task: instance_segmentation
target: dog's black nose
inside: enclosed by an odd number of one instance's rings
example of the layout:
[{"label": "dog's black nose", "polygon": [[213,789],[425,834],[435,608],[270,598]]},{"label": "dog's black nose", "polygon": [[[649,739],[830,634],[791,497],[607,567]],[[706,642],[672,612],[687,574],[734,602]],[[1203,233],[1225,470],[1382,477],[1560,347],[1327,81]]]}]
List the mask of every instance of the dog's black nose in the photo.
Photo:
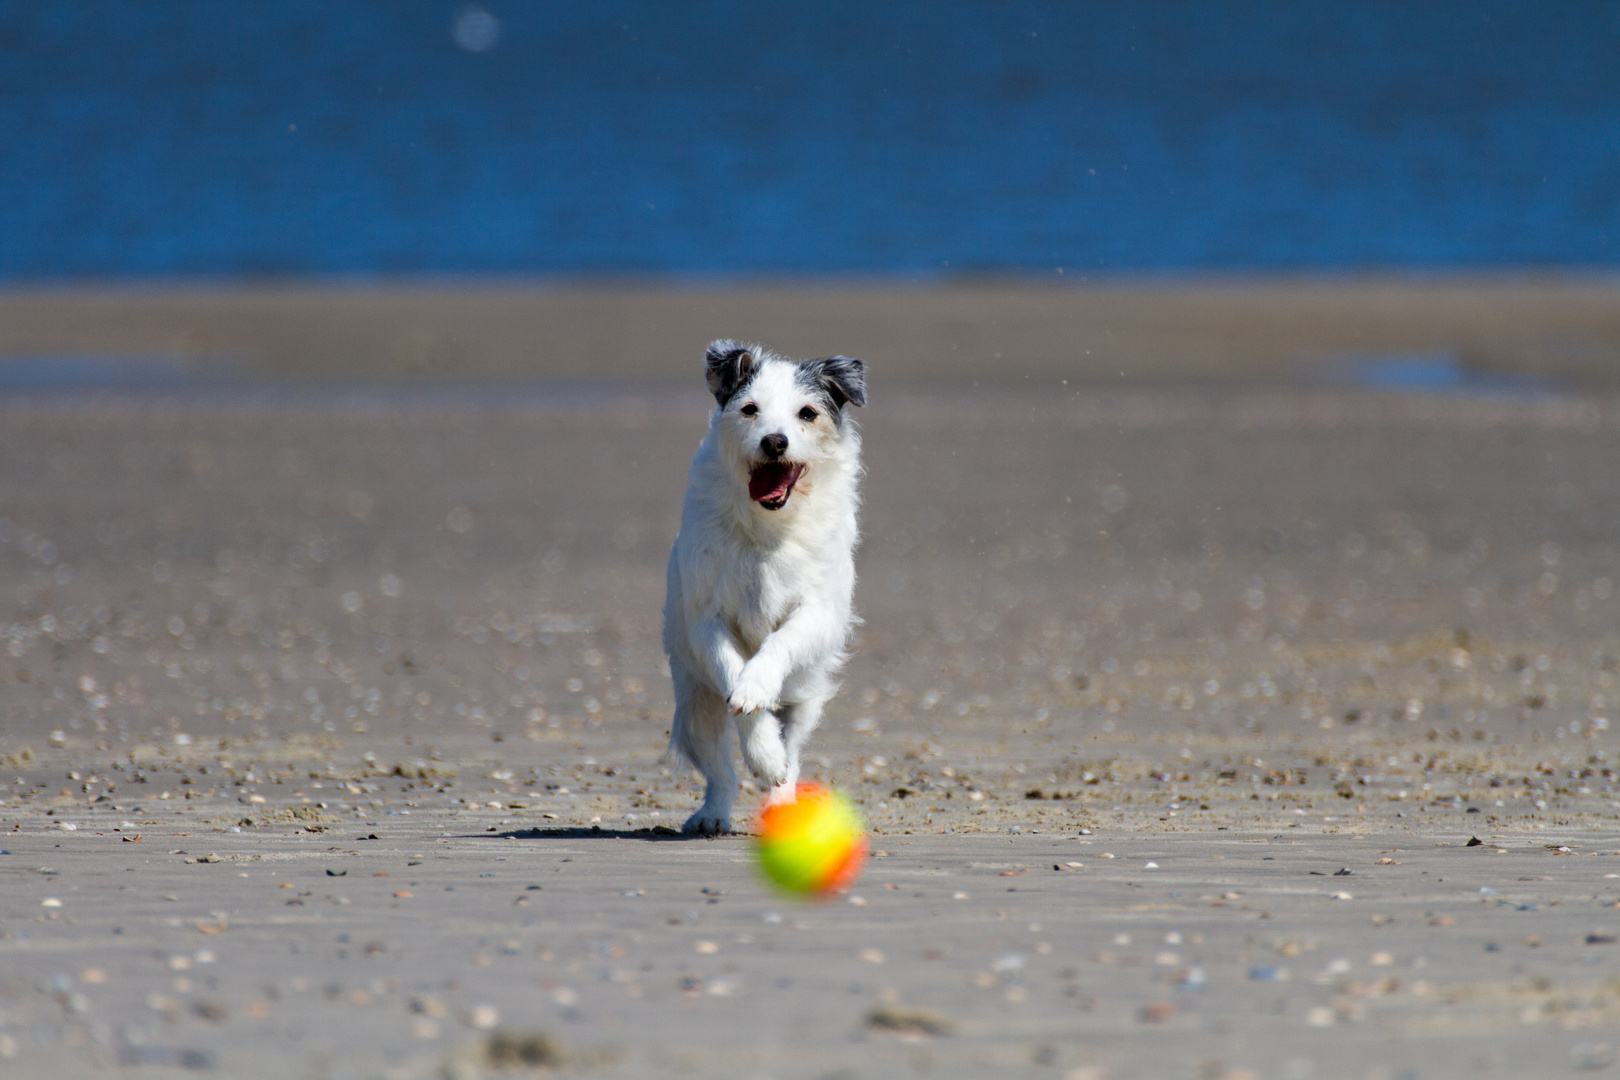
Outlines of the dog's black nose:
[{"label": "dog's black nose", "polygon": [[780,458],[787,450],[789,441],[786,435],[778,433],[764,436],[761,440],[760,445],[762,452],[768,457],[773,459]]}]

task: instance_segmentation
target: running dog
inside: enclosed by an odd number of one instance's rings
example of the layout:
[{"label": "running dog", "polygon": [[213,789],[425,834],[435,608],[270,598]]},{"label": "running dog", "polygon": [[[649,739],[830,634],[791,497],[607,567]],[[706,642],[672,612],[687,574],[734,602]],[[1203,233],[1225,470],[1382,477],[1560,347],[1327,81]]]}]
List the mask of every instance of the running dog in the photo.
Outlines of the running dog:
[{"label": "running dog", "polygon": [[669,560],[663,635],[676,701],[669,750],[692,764],[707,780],[703,804],[683,825],[686,833],[729,833],[737,784],[728,737],[728,718],[736,724],[744,764],[769,790],[770,802],[793,802],[802,749],[834,691],[851,629],[861,442],[847,405],[865,406],[865,373],[862,361],[842,356],[792,362],[757,345],[718,339],[706,349],[706,380],[718,404],[689,471],[679,530]]}]

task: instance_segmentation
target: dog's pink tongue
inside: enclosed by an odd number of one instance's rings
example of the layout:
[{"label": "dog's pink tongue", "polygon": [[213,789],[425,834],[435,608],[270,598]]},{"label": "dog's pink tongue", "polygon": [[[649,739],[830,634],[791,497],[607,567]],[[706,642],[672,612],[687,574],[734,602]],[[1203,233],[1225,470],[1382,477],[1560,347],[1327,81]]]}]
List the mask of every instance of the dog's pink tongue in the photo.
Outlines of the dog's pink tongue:
[{"label": "dog's pink tongue", "polygon": [[790,466],[779,464],[766,464],[757,467],[751,471],[749,482],[749,493],[752,500],[757,502],[784,498],[792,486],[793,472]]}]

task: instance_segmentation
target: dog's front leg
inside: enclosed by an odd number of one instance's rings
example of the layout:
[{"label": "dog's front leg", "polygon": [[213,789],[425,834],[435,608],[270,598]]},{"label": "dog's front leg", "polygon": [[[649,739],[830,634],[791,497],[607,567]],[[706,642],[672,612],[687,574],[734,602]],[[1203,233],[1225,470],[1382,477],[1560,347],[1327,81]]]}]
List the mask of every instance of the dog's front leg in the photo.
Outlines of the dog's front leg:
[{"label": "dog's front leg", "polygon": [[[769,786],[779,785],[786,774],[787,761],[778,721],[768,710],[780,694],[783,676],[778,676],[767,697],[747,710],[736,707],[738,688],[744,685],[744,674],[749,667],[724,621],[714,616],[694,622],[690,637],[695,651],[707,667],[707,674],[732,713],[737,715],[739,741],[745,762],[753,773]],[[711,775],[706,805],[717,798],[717,781]],[[728,807],[734,779],[728,776],[725,780],[725,799]]]},{"label": "dog's front leg", "polygon": [[796,786],[800,772],[801,752],[812,731],[817,727],[826,701],[823,696],[777,708],[776,718],[780,721],[785,766],[781,778],[768,793],[766,801],[769,806],[796,801]]},{"label": "dog's front leg", "polygon": [[745,660],[729,628],[722,619],[716,616],[708,616],[693,621],[688,636],[696,658],[703,667],[702,674],[711,687],[729,704],[731,696],[745,668]]},{"label": "dog's front leg", "polygon": [[727,704],[732,714],[745,715],[775,706],[781,695],[784,682],[797,666],[837,652],[841,639],[834,621],[816,612],[815,605],[806,605],[797,610],[764,640],[754,656],[746,662],[727,696]]},{"label": "dog's front leg", "polygon": [[753,713],[736,716],[740,747],[744,761],[751,772],[769,788],[774,789],[785,781],[788,771],[788,760],[778,717],[772,712],[762,709]]}]

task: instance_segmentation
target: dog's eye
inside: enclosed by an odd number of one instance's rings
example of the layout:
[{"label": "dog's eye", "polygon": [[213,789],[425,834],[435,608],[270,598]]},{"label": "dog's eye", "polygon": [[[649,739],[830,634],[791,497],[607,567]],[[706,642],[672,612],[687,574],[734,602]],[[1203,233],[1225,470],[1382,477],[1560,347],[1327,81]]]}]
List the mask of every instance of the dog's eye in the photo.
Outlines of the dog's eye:
[{"label": "dog's eye", "polygon": [[808,422],[812,422],[817,419],[818,415],[816,410],[808,406],[806,406],[799,411],[798,416],[801,420]]},{"label": "dog's eye", "polygon": [[750,402],[743,405],[739,410],[740,414],[744,416],[751,417],[758,413],[758,407],[754,402]]}]

